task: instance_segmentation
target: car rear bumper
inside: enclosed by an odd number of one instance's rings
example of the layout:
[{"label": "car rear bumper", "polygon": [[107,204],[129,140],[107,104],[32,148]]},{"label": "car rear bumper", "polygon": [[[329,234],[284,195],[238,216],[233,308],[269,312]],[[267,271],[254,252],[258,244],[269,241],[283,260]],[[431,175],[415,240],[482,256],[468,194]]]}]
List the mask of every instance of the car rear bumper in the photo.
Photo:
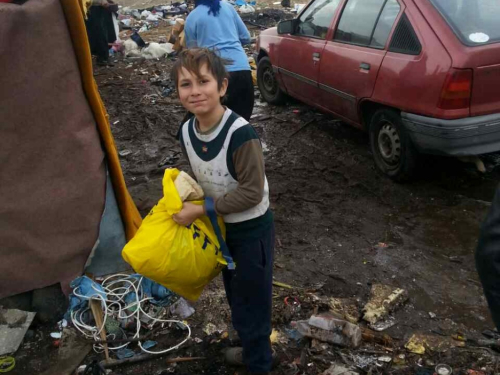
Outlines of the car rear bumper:
[{"label": "car rear bumper", "polygon": [[458,156],[465,155],[476,155],[500,151],[500,114],[485,115],[451,120],[447,120],[423,116],[402,112],[402,120],[412,139],[416,147],[422,152],[427,153]]}]

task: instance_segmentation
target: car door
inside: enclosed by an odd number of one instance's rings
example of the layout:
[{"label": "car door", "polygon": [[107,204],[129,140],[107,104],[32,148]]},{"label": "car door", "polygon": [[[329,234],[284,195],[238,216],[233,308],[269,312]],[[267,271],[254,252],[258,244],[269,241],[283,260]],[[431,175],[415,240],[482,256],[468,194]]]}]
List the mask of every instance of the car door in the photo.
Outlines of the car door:
[{"label": "car door", "polygon": [[360,99],[370,97],[374,89],[378,72],[386,52],[386,45],[396,20],[401,12],[401,6],[397,0],[347,0],[332,39],[327,42],[323,51],[319,73],[320,105],[355,123],[361,123],[357,109],[357,104]]},{"label": "car door", "polygon": [[336,11],[341,1],[339,0],[315,0],[303,11],[298,20],[295,31],[292,35],[285,35],[280,43],[279,66],[279,71],[288,92],[294,96],[306,102],[310,103],[316,101],[319,94],[318,87],[318,78],[321,56]]}]

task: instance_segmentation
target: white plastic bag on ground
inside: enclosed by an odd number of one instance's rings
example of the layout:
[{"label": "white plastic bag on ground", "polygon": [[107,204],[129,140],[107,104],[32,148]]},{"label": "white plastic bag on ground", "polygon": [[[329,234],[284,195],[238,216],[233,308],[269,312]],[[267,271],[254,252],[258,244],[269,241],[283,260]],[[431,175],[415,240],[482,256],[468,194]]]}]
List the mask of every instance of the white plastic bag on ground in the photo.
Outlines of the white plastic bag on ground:
[{"label": "white plastic bag on ground", "polygon": [[144,10],[141,14],[141,18],[146,18],[150,15],[152,14],[152,13],[146,10]]},{"label": "white plastic bag on ground", "polygon": [[136,42],[131,39],[129,39],[124,42],[125,56],[132,55],[130,54],[138,53],[140,49]]},{"label": "white plastic bag on ground", "polygon": [[253,6],[246,4],[239,8],[240,13],[246,14],[247,13],[253,13],[255,12],[255,8]]},{"label": "white plastic bag on ground", "polygon": [[158,21],[160,17],[157,15],[153,14],[149,14],[146,18],[147,21],[151,21],[153,22]]},{"label": "white plastic bag on ground", "polygon": [[169,43],[161,44],[154,42],[150,43],[148,47],[144,49],[142,54],[144,58],[149,59],[155,59],[160,58],[164,56],[173,52],[173,44]]}]

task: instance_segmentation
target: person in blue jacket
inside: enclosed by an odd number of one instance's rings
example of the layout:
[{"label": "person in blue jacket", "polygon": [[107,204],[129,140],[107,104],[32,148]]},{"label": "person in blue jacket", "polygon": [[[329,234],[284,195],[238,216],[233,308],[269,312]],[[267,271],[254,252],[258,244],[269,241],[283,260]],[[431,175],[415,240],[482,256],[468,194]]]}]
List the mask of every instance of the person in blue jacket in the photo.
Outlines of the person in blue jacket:
[{"label": "person in blue jacket", "polygon": [[229,82],[224,105],[248,121],[251,116],[254,105],[254,89],[250,67],[247,56],[242,46],[250,43],[250,35],[245,25],[233,6],[224,1],[216,0],[196,0],[194,9],[186,19],[185,28],[186,48],[207,48],[214,51],[225,60],[231,61],[226,67],[229,74]]}]

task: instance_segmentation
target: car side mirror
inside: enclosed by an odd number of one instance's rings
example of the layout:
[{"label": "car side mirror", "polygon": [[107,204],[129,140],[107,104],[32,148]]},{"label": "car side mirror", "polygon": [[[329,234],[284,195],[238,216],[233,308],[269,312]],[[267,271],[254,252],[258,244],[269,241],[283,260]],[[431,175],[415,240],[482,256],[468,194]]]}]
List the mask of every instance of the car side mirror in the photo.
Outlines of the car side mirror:
[{"label": "car side mirror", "polygon": [[295,31],[297,23],[297,19],[293,19],[291,20],[287,20],[279,22],[277,28],[278,34],[293,34]]}]

